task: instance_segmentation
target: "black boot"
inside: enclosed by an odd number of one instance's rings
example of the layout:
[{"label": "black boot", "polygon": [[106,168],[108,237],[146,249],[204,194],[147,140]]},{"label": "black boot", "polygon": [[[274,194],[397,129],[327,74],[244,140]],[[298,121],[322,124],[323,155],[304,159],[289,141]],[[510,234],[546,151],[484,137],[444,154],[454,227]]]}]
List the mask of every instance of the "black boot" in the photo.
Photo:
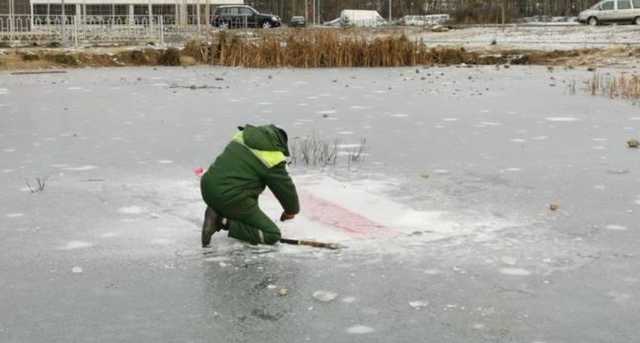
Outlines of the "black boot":
[{"label": "black boot", "polygon": [[202,247],[207,247],[210,243],[212,235],[217,232],[224,228],[223,222],[223,218],[217,214],[214,210],[209,207],[206,208],[202,229],[201,239],[202,243]]}]

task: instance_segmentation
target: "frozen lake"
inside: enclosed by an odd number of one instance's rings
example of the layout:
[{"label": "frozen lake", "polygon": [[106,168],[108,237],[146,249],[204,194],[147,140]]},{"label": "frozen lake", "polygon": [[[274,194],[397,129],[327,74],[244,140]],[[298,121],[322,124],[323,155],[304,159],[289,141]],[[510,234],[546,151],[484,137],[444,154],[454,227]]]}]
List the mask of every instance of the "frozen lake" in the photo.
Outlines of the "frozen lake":
[{"label": "frozen lake", "polygon": [[[0,342],[385,342],[632,342],[639,338],[640,296],[640,151],[626,148],[626,140],[640,136],[640,108],[626,102],[584,95],[580,85],[592,75],[585,71],[524,67],[496,70],[494,66],[481,68],[278,70],[252,70],[225,68],[82,69],[55,75],[0,75],[0,305]],[[218,234],[208,250],[198,247],[203,206],[193,168],[206,167],[234,134],[236,125],[274,123],[287,129],[291,138],[315,134],[330,141],[337,139],[343,152],[366,140],[365,160],[348,165],[343,155],[337,166],[323,170],[296,165],[290,168],[303,200],[301,216],[281,226],[286,237],[338,242],[348,247],[337,252],[290,246],[252,248]],[[275,219],[282,211],[269,193],[261,205]],[[36,178],[48,178],[43,192],[32,193],[26,184],[36,188]],[[570,95],[568,84],[577,81],[578,94]]]}]

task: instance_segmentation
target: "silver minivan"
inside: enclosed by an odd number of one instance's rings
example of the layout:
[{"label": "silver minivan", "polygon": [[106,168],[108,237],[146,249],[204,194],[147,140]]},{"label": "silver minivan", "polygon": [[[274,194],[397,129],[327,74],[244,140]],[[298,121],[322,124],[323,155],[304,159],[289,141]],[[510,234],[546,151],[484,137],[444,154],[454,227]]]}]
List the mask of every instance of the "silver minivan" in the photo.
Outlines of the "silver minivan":
[{"label": "silver minivan", "polygon": [[582,23],[586,23],[593,26],[603,23],[620,22],[630,22],[640,26],[640,0],[603,0],[593,6],[589,9],[581,12],[578,17],[578,21]]}]

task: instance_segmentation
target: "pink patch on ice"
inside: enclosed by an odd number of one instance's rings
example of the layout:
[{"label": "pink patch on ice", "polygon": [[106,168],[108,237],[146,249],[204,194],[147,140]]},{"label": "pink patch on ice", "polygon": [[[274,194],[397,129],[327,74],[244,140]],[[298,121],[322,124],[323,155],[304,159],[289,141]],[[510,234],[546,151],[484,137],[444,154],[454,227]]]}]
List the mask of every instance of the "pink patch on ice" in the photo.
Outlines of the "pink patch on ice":
[{"label": "pink patch on ice", "polygon": [[301,205],[304,216],[314,221],[343,230],[351,236],[362,237],[388,236],[398,234],[391,229],[373,221],[359,214],[332,202],[317,197],[311,194],[304,192],[300,192]]},{"label": "pink patch on ice", "polygon": [[193,170],[194,174],[199,177],[203,177],[201,176],[205,173],[205,169],[201,168],[203,167],[198,167]]}]

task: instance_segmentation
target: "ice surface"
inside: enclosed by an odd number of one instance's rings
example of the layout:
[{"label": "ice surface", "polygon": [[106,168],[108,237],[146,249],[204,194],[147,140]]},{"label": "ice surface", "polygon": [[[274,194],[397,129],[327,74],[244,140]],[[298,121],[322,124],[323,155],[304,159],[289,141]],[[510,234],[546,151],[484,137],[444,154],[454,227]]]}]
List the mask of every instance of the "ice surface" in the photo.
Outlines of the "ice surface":
[{"label": "ice surface", "polygon": [[[404,80],[399,74],[415,73],[415,68],[375,69],[272,70],[228,68],[78,69],[63,75],[21,77],[2,74],[2,86],[9,89],[0,118],[0,149],[15,149],[14,153],[2,153],[0,182],[0,230],[0,284],[0,302],[8,309],[0,313],[0,341],[40,342],[85,340],[112,341],[115,329],[121,341],[167,341],[205,342],[214,337],[227,341],[349,341],[348,326],[365,326],[373,341],[412,342],[424,340],[465,342],[479,334],[474,324],[484,324],[479,340],[531,342],[544,334],[572,342],[626,341],[637,334],[638,262],[638,160],[623,143],[633,136],[637,107],[625,101],[580,94],[569,96],[561,89],[548,87],[549,72],[544,68],[515,66],[497,71],[493,67],[431,68],[432,75],[445,74],[435,93],[427,80]],[[200,233],[204,208],[194,167],[207,167],[230,140],[237,125],[272,122],[285,127],[292,138],[316,134],[329,141],[339,138],[340,150],[353,149],[365,137],[367,157],[363,162],[320,168],[288,166],[302,200],[301,213],[292,221],[280,223],[281,206],[268,190],[260,197],[260,207],[281,228],[283,237],[342,243],[346,247],[335,251],[287,245],[253,247],[216,232],[210,248],[200,248]],[[144,82],[127,82],[137,77],[167,84],[206,84],[221,74],[230,88],[208,92],[176,91]],[[593,74],[580,67],[553,71],[558,83],[589,80]],[[51,176],[43,193],[20,192],[25,179]],[[338,295],[327,305],[311,297],[320,287]],[[92,272],[64,278],[75,264]],[[256,112],[255,104],[270,101],[268,116]],[[408,303],[428,299],[431,304],[416,312]],[[93,90],[89,98],[83,91],[69,92],[69,85]],[[547,121],[548,117],[580,118],[571,122]],[[317,111],[339,112],[339,118],[325,118]],[[606,225],[625,226],[626,231],[608,231]],[[561,211],[548,211],[551,202],[561,203]],[[527,144],[510,144],[511,137],[527,140]],[[286,297],[276,295],[279,288],[290,289]],[[331,82],[349,79],[350,88]],[[278,335],[264,335],[277,327]],[[308,86],[294,84],[303,78]]]}]

